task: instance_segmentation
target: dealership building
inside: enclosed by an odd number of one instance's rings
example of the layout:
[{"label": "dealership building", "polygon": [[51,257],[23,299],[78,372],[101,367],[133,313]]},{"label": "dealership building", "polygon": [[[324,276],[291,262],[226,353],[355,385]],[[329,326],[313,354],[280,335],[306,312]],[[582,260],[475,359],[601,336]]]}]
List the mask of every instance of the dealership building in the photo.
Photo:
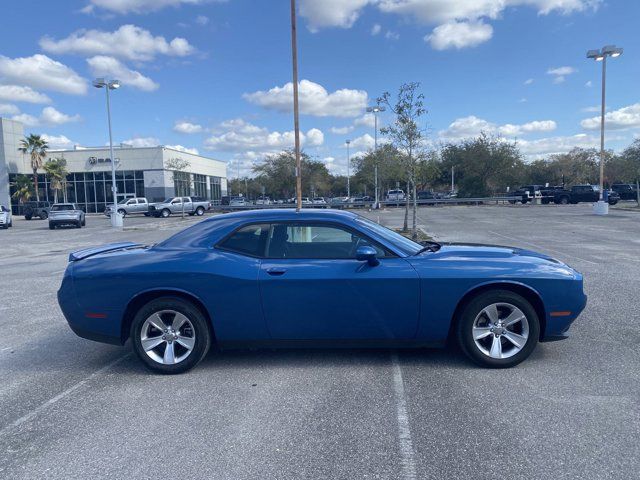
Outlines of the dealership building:
[{"label": "dealership building", "polygon": [[[227,194],[227,163],[165,146],[145,147],[134,147],[123,144],[114,147],[117,192],[118,200],[131,197],[145,197],[150,201],[158,201],[178,194],[196,196],[216,201]],[[67,163],[66,201],[76,203],[88,213],[103,212],[106,205],[113,202],[112,189],[112,165],[108,147],[77,147],[69,150],[49,150],[45,159],[64,158]],[[14,181],[19,174],[27,175],[33,181],[29,155],[21,153],[18,149],[24,136],[23,123],[0,118],[0,205],[12,205],[15,214],[19,209],[18,200],[11,198],[15,190]],[[48,178],[41,169],[38,176],[40,200],[54,201],[54,193],[50,187]],[[183,171],[175,172],[166,168],[173,163],[189,164]],[[59,191],[58,197],[61,202],[65,195]]]}]

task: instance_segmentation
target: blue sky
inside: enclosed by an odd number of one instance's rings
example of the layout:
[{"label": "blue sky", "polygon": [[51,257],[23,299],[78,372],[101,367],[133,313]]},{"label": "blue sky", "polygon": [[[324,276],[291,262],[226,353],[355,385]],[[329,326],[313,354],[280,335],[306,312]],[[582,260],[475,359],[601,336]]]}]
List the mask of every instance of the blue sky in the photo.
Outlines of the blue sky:
[{"label": "blue sky", "polygon": [[[425,118],[430,144],[473,136],[481,130],[517,139],[529,159],[582,146],[597,146],[599,137],[596,106],[600,103],[600,64],[585,58],[586,50],[612,43],[626,48],[623,55],[607,63],[608,148],[621,149],[640,134],[640,75],[638,23],[640,2],[581,0],[298,0],[300,89],[305,150],[340,174],[346,170],[345,139],[351,139],[351,152],[357,154],[372,146],[373,126],[364,109],[386,90],[394,93],[402,82],[420,81],[429,112]],[[0,116],[22,120],[28,131],[47,135],[52,146],[103,145],[107,142],[104,91],[91,87],[91,78],[103,75],[119,78],[124,86],[113,94],[114,141],[143,145],[163,144],[198,150],[202,154],[230,162],[230,177],[245,173],[266,154],[292,146],[290,35],[289,0],[89,0],[46,2],[25,0],[3,2],[3,18],[26,19],[4,23],[0,33]],[[381,115],[381,125],[391,120],[388,114]]]}]

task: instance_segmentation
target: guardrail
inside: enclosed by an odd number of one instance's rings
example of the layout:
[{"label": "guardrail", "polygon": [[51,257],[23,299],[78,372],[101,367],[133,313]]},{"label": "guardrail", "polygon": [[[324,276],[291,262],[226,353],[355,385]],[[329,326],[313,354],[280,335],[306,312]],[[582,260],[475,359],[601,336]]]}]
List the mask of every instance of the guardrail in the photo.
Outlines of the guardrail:
[{"label": "guardrail", "polygon": [[[420,206],[425,205],[465,205],[496,204],[514,203],[521,200],[522,196],[500,196],[497,197],[459,198],[418,200],[416,203]],[[243,205],[213,205],[210,210],[217,211],[227,211],[266,209],[296,208],[296,204],[283,204],[255,205],[251,204]],[[340,209],[363,208],[372,208],[374,202],[346,202],[348,203],[330,204],[303,204],[302,208],[325,208]],[[404,207],[406,202],[404,201],[379,201],[381,207]]]}]

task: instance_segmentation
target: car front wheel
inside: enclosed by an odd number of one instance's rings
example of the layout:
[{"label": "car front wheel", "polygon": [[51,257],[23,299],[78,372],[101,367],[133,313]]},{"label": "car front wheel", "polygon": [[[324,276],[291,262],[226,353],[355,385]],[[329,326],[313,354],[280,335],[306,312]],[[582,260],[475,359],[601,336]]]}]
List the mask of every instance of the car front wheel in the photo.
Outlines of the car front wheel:
[{"label": "car front wheel", "polygon": [[457,322],[457,340],[463,352],[472,360],[483,367],[494,368],[504,368],[514,366],[526,359],[532,352],[537,344],[540,333],[540,323],[535,310],[529,302],[521,296],[513,292],[505,290],[491,290],[474,297],[464,308]]},{"label": "car front wheel", "polygon": [[161,215],[164,219],[165,218],[169,217],[171,213],[170,210],[166,209],[164,209],[161,211]]},{"label": "car front wheel", "polygon": [[206,319],[200,310],[191,303],[182,299],[174,297],[163,297],[151,301],[142,307],[137,313],[133,321],[131,329],[131,335],[134,351],[147,368],[157,373],[170,374],[182,373],[192,368],[201,361],[206,354],[211,344],[211,337]]}]

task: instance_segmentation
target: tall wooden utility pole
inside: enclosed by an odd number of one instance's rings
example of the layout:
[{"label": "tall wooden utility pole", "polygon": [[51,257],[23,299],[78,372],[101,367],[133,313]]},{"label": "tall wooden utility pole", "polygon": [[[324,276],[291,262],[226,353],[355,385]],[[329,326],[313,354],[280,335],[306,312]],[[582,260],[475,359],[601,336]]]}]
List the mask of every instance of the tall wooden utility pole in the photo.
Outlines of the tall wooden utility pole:
[{"label": "tall wooden utility pole", "polygon": [[299,128],[298,86],[297,56],[296,25],[296,11],[295,0],[291,0],[291,27],[293,75],[294,130],[295,142],[296,170],[296,210],[299,211],[302,207],[301,169],[300,137]]}]

